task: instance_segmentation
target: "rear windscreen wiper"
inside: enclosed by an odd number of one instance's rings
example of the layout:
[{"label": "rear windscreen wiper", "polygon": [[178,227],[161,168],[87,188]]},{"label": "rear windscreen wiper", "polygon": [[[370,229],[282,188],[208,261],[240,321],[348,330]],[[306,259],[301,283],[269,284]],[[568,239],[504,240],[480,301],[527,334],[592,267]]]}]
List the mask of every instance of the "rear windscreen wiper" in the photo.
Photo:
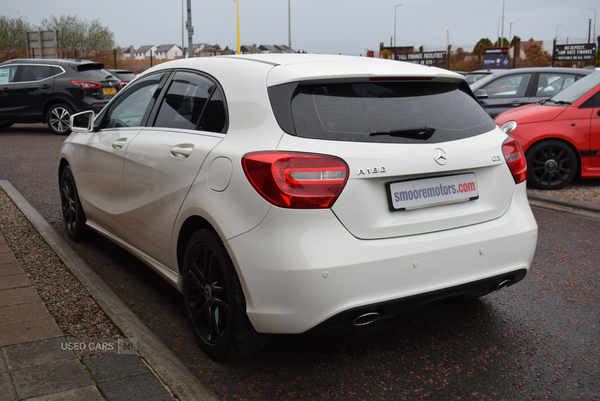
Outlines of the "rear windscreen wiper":
[{"label": "rear windscreen wiper", "polygon": [[412,128],[398,129],[387,131],[379,131],[371,132],[370,135],[373,136],[385,135],[405,137],[406,138],[426,140],[430,138],[436,130],[435,128],[426,126],[422,127],[416,127]]}]

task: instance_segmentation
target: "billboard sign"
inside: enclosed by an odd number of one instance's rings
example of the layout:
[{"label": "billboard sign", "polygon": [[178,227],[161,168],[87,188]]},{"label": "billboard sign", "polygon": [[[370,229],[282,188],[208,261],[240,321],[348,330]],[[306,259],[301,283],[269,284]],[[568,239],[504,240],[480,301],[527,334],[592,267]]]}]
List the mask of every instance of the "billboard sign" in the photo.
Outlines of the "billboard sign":
[{"label": "billboard sign", "polygon": [[554,61],[557,62],[567,61],[568,62],[579,62],[592,61],[595,59],[596,49],[596,43],[591,43],[589,44],[575,44],[559,45],[555,45],[554,50]]},{"label": "billboard sign", "polygon": [[510,68],[510,56],[483,56],[483,68],[493,69]]},{"label": "billboard sign", "polygon": [[446,51],[435,51],[433,52],[407,53],[396,54],[396,60],[418,64],[432,66],[444,66],[446,63]]}]

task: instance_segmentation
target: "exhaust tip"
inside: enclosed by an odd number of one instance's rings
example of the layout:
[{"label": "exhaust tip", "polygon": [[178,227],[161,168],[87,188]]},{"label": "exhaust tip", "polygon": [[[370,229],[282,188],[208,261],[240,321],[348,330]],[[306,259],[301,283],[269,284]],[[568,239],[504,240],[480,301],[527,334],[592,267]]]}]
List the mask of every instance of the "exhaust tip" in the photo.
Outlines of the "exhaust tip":
[{"label": "exhaust tip", "polygon": [[370,312],[361,315],[354,319],[352,323],[353,325],[358,327],[367,325],[372,323],[378,319],[379,315],[379,313],[375,312]]},{"label": "exhaust tip", "polygon": [[502,289],[510,285],[512,281],[513,280],[508,279],[503,281],[496,286],[495,291],[501,290]]}]

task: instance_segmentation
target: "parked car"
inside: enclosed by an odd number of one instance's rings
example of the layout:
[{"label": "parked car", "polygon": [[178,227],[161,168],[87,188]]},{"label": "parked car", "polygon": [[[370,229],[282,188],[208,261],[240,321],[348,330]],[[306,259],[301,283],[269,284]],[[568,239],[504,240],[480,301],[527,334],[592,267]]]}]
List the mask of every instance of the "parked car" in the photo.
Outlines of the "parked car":
[{"label": "parked car", "polygon": [[48,59],[14,59],[0,64],[0,128],[7,128],[16,123],[46,123],[55,134],[66,134],[70,132],[69,122],[71,114],[86,110],[100,111],[116,93],[118,89],[118,80],[105,70],[103,64],[86,60]]},{"label": "parked car", "polygon": [[78,240],[90,229],[102,234],[141,259],[182,292],[189,318],[204,352],[212,358],[236,357],[259,349],[271,333],[299,333],[349,325],[362,326],[433,300],[460,295],[478,297],[522,280],[527,273],[535,250],[537,227],[527,199],[525,158],[516,141],[506,136],[478,104],[463,77],[446,70],[388,60],[345,56],[255,54],[174,60],[149,69],[124,88],[95,119],[92,110],[72,117],[74,133],[66,139],[60,156],[59,181],[65,229],[70,238]]},{"label": "parked car", "polygon": [[126,85],[133,80],[136,76],[136,74],[129,70],[121,69],[108,69],[109,72],[113,75],[120,80],[119,86],[122,88],[122,87]]},{"label": "parked car", "polygon": [[467,74],[466,79],[477,98],[492,118],[503,112],[523,105],[540,101],[551,97],[581,78],[593,72],[593,70],[578,68],[532,67],[503,70],[499,69],[478,70]]},{"label": "parked car", "polygon": [[594,73],[585,77],[549,99],[539,103],[521,107],[501,114],[494,120],[508,134],[519,142],[525,151],[528,165],[529,183],[535,187],[549,190],[562,188],[572,182],[575,177],[588,178],[600,178],[600,71],[591,71]]}]

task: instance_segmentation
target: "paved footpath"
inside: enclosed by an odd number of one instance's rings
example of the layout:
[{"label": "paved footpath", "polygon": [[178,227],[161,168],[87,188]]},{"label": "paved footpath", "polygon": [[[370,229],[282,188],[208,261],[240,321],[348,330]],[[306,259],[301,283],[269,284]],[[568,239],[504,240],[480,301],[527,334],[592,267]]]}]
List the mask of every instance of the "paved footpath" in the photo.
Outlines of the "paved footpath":
[{"label": "paved footpath", "polygon": [[70,270],[92,295],[94,299],[127,338],[136,339],[135,347],[121,340],[113,339],[94,343],[95,347],[102,347],[105,352],[98,352],[94,355],[77,357],[73,349],[78,347],[79,342],[65,338],[7,244],[4,235],[0,232],[0,401],[25,400],[45,401],[56,400],[125,400],[129,401],[180,400],[217,400],[216,396],[205,387],[78,256],[24,198],[6,181],[0,181],[1,186]]}]

